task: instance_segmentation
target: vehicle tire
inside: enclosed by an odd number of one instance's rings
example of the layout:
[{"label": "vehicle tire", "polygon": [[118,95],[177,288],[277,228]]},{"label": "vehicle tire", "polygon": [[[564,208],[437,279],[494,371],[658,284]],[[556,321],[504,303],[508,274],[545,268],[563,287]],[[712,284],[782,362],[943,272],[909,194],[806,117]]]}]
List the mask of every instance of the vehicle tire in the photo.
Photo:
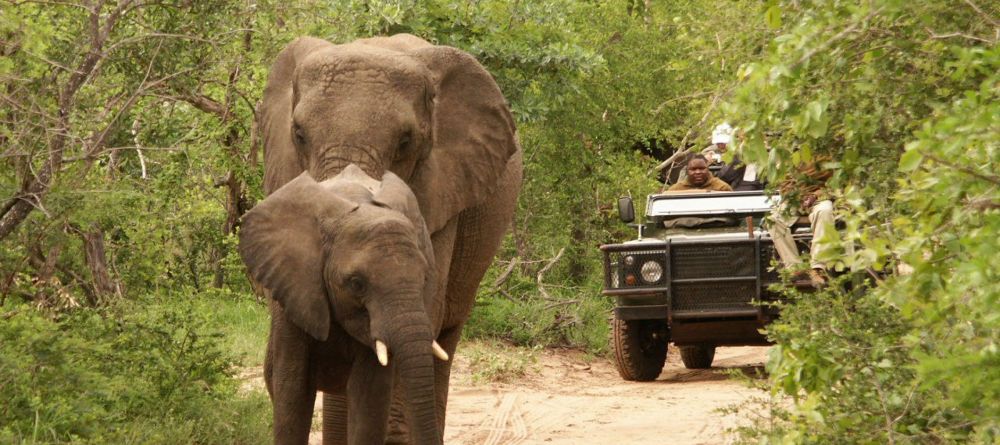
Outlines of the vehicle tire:
[{"label": "vehicle tire", "polygon": [[679,348],[681,357],[684,364],[687,369],[706,369],[711,368],[712,363],[716,350],[716,346],[681,346]]},{"label": "vehicle tire", "polygon": [[630,381],[651,381],[656,379],[661,372],[665,362],[667,352],[668,334],[666,322],[662,320],[623,320],[613,317],[612,322],[612,340],[618,372],[623,379]]}]

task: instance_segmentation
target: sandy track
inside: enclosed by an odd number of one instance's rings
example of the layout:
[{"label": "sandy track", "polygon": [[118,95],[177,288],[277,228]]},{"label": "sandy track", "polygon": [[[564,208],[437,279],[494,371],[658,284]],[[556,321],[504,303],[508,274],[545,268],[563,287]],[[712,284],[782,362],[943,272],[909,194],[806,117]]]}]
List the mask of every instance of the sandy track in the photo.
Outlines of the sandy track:
[{"label": "sandy track", "polygon": [[[587,362],[582,353],[574,351],[546,350],[540,353],[536,367],[527,377],[512,383],[473,383],[468,363],[459,349],[452,378],[445,443],[451,445],[496,445],[679,444],[724,444],[732,441],[725,430],[737,425],[738,419],[716,411],[760,394],[732,380],[724,373],[724,369],[740,369],[747,373],[762,368],[767,356],[767,347],[742,347],[738,348],[718,348],[712,370],[686,370],[672,349],[662,374],[655,382],[626,382],[620,378],[612,363],[604,359]],[[309,442],[318,445],[322,443],[320,432],[314,431]],[[317,397],[315,416],[321,412],[321,397]]]},{"label": "sandy track", "polygon": [[[514,383],[473,384],[468,363],[459,351],[453,373],[445,438],[445,444],[480,445],[534,445],[676,444],[681,445],[730,443],[725,430],[736,425],[739,420],[716,411],[762,394],[729,379],[723,370],[733,368],[748,372],[761,368],[766,359],[767,347],[718,348],[712,370],[686,370],[672,349],[663,372],[656,381],[640,383],[622,381],[612,363],[604,359],[587,362],[581,352],[550,350],[540,352],[535,369],[526,377]],[[310,444],[321,444],[320,431],[313,431]],[[316,416],[322,411],[317,397]]]},{"label": "sandy track", "polygon": [[604,360],[586,363],[578,352],[545,351],[541,354],[537,371],[517,383],[478,385],[471,383],[467,367],[459,355],[451,392],[445,442],[449,444],[486,445],[573,444],[717,444],[729,442],[724,429],[737,425],[737,419],[723,415],[715,410],[740,402],[757,393],[730,379],[721,371],[725,368],[753,369],[761,367],[766,359],[766,347],[719,348],[713,369],[692,371],[684,368],[675,354],[671,354],[666,367],[657,381],[645,383],[624,382],[618,375],[612,363]]}]

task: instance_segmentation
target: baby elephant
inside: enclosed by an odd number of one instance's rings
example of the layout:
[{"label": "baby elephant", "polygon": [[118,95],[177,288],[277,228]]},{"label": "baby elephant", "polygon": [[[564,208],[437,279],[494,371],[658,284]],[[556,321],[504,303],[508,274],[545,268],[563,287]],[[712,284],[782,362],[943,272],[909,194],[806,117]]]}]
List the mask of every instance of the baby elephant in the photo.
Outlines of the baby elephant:
[{"label": "baby elephant", "polygon": [[443,315],[431,241],[411,188],[391,172],[377,182],[353,164],[331,179],[318,183],[304,172],[259,203],[244,217],[238,249],[253,279],[265,288],[271,299],[272,324],[265,363],[265,380],[273,403],[275,443],[307,444],[316,390],[346,399],[346,412],[327,412],[335,431],[324,431],[325,440],[338,443],[383,444],[394,392],[401,402],[413,444],[442,444],[442,435],[436,418],[434,357],[447,361],[448,356],[435,342]]}]

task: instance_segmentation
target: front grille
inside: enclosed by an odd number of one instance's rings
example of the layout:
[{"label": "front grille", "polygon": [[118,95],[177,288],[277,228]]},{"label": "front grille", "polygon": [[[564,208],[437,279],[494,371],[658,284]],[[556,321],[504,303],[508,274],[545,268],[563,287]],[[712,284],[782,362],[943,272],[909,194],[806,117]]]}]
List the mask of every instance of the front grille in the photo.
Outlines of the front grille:
[{"label": "front grille", "polygon": [[[757,273],[766,273],[766,265],[758,270],[758,261],[765,255],[770,255],[771,245],[751,240],[742,241],[707,243],[678,243],[671,245],[671,261],[672,279],[671,294],[673,309],[679,311],[725,311],[754,309],[751,301],[757,298]],[[759,245],[761,253],[757,254]]]},{"label": "front grille", "polygon": [[678,283],[672,287],[673,305],[674,309],[680,311],[716,311],[754,309],[754,307],[750,302],[756,296],[754,280],[744,282],[720,282]]},{"label": "front grille", "polygon": [[[605,288],[610,289],[631,288],[629,289],[661,288],[666,285],[666,272],[664,268],[666,254],[665,250],[622,250],[618,251],[605,251]],[[650,282],[645,281],[642,277],[642,268],[648,261],[656,261],[661,267],[660,279]],[[634,285],[628,285],[628,276],[634,277]]]},{"label": "front grille", "polygon": [[777,256],[775,249],[772,243],[768,242],[769,243],[761,243],[760,248],[760,258],[761,264],[760,268],[761,280],[765,285],[778,282],[780,281],[780,276],[777,270],[772,268],[772,261],[780,261]]},{"label": "front grille", "polygon": [[739,276],[752,276],[755,272],[754,252],[755,248],[753,243],[742,243],[738,244],[692,244],[688,245],[676,244],[672,246],[673,279],[709,278]]},{"label": "front grille", "polygon": [[[607,295],[627,295],[647,293],[662,293],[669,296],[673,309],[680,311],[717,311],[754,309],[752,301],[758,298],[766,300],[772,299],[765,287],[779,280],[777,272],[768,270],[775,255],[773,245],[769,240],[747,239],[726,241],[696,241],[680,240],[675,242],[653,243],[638,245],[610,245],[602,246],[605,270],[605,290]],[[661,277],[651,282],[642,279],[643,265],[652,260],[662,267]]]}]

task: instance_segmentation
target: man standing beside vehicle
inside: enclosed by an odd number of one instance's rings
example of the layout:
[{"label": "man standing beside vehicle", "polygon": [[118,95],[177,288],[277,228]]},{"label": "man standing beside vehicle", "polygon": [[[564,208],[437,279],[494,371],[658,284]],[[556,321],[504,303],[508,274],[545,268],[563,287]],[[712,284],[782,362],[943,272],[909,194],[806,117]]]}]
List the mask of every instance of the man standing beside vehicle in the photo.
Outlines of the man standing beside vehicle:
[{"label": "man standing beside vehicle", "polygon": [[667,191],[692,191],[696,190],[707,191],[732,191],[732,189],[728,184],[712,175],[708,168],[709,163],[705,156],[697,153],[689,158],[686,169],[687,174],[686,178],[671,186]]},{"label": "man standing beside vehicle", "polygon": [[808,276],[812,286],[820,286],[826,283],[826,264],[819,260],[822,250],[820,241],[826,236],[827,231],[834,230],[834,204],[826,189],[826,182],[833,174],[829,171],[822,170],[820,164],[826,159],[821,159],[807,164],[797,176],[790,178],[779,187],[782,197],[789,197],[796,193],[801,197],[799,208],[793,208],[785,202],[780,205],[772,216],[773,220],[769,230],[775,247],[784,265],[789,268],[798,268],[802,262],[791,233],[791,227],[801,215],[808,215],[812,233],[810,252],[810,266]]}]

